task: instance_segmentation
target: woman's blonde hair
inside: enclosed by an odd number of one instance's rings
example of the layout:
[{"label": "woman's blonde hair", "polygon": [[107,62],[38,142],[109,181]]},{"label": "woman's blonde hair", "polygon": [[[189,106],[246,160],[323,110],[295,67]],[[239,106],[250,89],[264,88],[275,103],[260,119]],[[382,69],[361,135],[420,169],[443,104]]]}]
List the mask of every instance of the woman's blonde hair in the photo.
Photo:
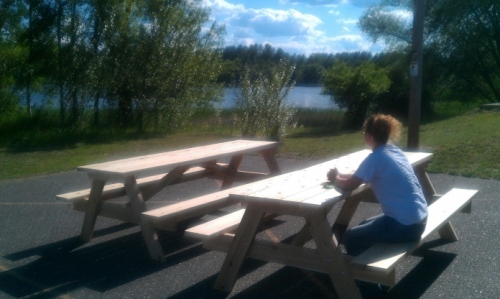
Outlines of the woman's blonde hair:
[{"label": "woman's blonde hair", "polygon": [[380,114],[376,114],[369,117],[364,123],[363,128],[364,132],[370,134],[374,138],[376,142],[384,144],[390,140],[394,142],[398,141],[400,137],[402,124],[398,120],[393,117],[389,115]]}]

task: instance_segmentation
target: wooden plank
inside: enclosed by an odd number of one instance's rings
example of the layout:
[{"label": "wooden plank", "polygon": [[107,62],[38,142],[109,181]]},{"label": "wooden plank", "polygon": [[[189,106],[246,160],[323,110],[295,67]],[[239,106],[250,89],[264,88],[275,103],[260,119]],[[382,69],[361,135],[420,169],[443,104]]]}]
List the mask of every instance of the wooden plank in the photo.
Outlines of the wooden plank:
[{"label": "wooden plank", "polygon": [[92,181],[92,185],[90,194],[89,198],[89,202],[86,209],[84,219],[80,236],[81,239],[88,242],[92,239],[94,229],[97,216],[98,215],[101,203],[100,199],[102,191],[105,185],[105,181],[95,179]]},{"label": "wooden plank", "polygon": [[221,163],[217,163],[214,168],[214,172],[213,176],[219,179],[223,179],[227,176],[231,175],[232,178],[236,181],[241,181],[250,182],[262,179],[262,178],[269,177],[269,173],[258,172],[248,171],[237,170],[237,171],[230,174],[228,165],[224,165]]},{"label": "wooden plank", "polygon": [[[335,167],[340,167],[344,169],[351,169],[348,171],[353,172],[361,162],[371,152],[368,150],[363,150],[335,159],[300,170],[267,179],[261,181],[253,184],[249,190],[253,189],[255,192],[245,192],[245,194],[239,194],[233,193],[229,196],[235,200],[246,201],[250,200],[256,202],[264,200],[268,202],[270,200],[281,200],[286,199],[289,203],[282,202],[278,204],[285,204],[296,205],[296,208],[300,208],[300,202],[302,202],[304,207],[308,204],[313,205],[321,205],[327,203],[332,198],[336,197],[337,190],[333,189],[329,191],[322,189],[322,183],[327,183],[326,176],[328,169]],[[411,164],[415,166],[425,163],[433,156],[429,153],[406,153]],[[354,194],[365,189],[364,185],[352,192]],[[325,176],[318,175],[318,173],[325,173]],[[301,193],[306,190],[307,192]]]},{"label": "wooden plank", "polygon": [[119,176],[124,177],[132,174],[136,175],[145,171],[160,169],[170,170],[178,166],[189,164],[197,164],[209,160],[217,160],[221,158],[261,151],[279,146],[280,142],[264,141],[236,140],[227,142],[185,149],[150,155],[96,164],[78,167],[77,170],[92,173],[97,173],[106,174],[112,176]]},{"label": "wooden plank", "polygon": [[360,255],[352,260],[353,264],[366,268],[370,270],[388,273],[393,270],[397,263],[403,259],[407,255],[412,253],[415,249],[419,247],[428,236],[442,227],[447,224],[451,217],[462,209],[467,207],[471,201],[473,196],[477,193],[477,190],[457,189],[453,189],[446,194],[429,207],[429,213],[426,228],[420,241],[409,243],[380,243],[376,244]]},{"label": "wooden plank", "polygon": [[214,220],[199,225],[188,229],[184,232],[187,236],[191,236],[203,239],[211,238],[219,236],[222,234],[235,230],[238,226],[243,216],[245,209],[242,209],[218,218]]},{"label": "wooden plank", "polygon": [[191,166],[188,165],[184,166],[178,166],[163,177],[156,183],[144,188],[141,190],[142,196],[144,201],[146,201],[170,184],[180,178]]},{"label": "wooden plank", "polygon": [[138,186],[134,177],[130,176],[125,179],[125,188],[130,201],[131,206],[134,212],[134,214],[141,229],[142,234],[151,257],[154,260],[161,261],[165,261],[165,256],[159,242],[157,233],[150,223],[141,220],[140,216],[142,212],[146,211],[146,207]]},{"label": "wooden plank", "polygon": [[[254,241],[254,242],[252,247],[248,253],[248,258],[252,258],[263,261],[276,263],[291,266],[322,273],[327,273],[324,260],[321,259],[316,249],[306,248],[303,247],[263,240]],[[234,237],[234,234],[223,234],[221,236],[203,241],[203,247],[212,250],[227,252]]]},{"label": "wooden plank", "polygon": [[[276,263],[299,268],[322,273],[329,274],[324,260],[319,255],[316,249],[306,248],[280,243],[262,240],[254,241],[254,242],[248,253],[247,257],[259,260]],[[390,286],[395,285],[396,278],[395,271],[385,274],[357,268],[350,268],[351,274],[355,279],[377,283]],[[203,247],[207,249],[216,251],[227,252],[235,234],[226,233],[218,237],[204,240]]]},{"label": "wooden plank", "polygon": [[[175,184],[188,181],[195,180],[209,175],[214,171],[201,167],[193,167],[184,173],[184,175],[170,184]],[[126,195],[126,192],[123,183],[112,183],[105,186],[101,195],[101,200],[106,200],[119,197]],[[89,197],[91,188],[57,195],[56,196],[58,199],[71,201],[84,199]],[[155,184],[161,179],[167,175],[166,173],[164,174],[155,175],[137,179],[137,183],[141,190],[145,187]]]},{"label": "wooden plank", "polygon": [[354,298],[361,299],[361,295],[356,285],[353,277],[347,263],[342,256],[343,255],[336,239],[332,234],[331,229],[326,218],[315,215],[311,215],[307,220],[313,240],[315,241],[319,254],[324,262],[331,280],[340,299],[347,299]]},{"label": "wooden plank", "polygon": [[[187,235],[203,239],[209,239],[220,236],[226,233],[234,231],[239,225],[242,219],[245,209],[241,209],[234,212],[199,225],[188,229],[185,231]],[[278,216],[277,214],[268,214],[270,213],[264,215],[263,219],[261,220],[261,224],[266,222]]]},{"label": "wooden plank", "polygon": [[275,156],[277,150],[276,146],[275,148],[271,148],[263,150],[262,154],[265,160],[269,170],[272,175],[276,175],[281,173],[281,170]]},{"label": "wooden plank", "polygon": [[[137,220],[130,206],[122,203],[102,203],[100,207],[98,215],[103,217],[120,220],[126,222],[138,224]],[[88,202],[87,200],[77,200],[73,202],[73,208],[78,211],[85,212],[87,208]]]},{"label": "wooden plank", "polygon": [[261,221],[264,215],[264,212],[255,208],[251,203],[248,207],[236,232],[235,239],[231,244],[214,286],[215,289],[226,292],[231,292],[237,277],[237,274],[252,244]]},{"label": "wooden plank", "polygon": [[243,155],[236,155],[232,157],[228,166],[228,169],[227,174],[224,179],[222,184],[221,187],[222,190],[230,188],[233,185],[234,181],[234,177],[238,170],[241,164],[243,157]]},{"label": "wooden plank", "polygon": [[437,198],[437,193],[430,179],[423,166],[424,165],[421,165],[414,168],[414,171],[422,187],[424,195],[427,201],[428,205],[432,204]]}]

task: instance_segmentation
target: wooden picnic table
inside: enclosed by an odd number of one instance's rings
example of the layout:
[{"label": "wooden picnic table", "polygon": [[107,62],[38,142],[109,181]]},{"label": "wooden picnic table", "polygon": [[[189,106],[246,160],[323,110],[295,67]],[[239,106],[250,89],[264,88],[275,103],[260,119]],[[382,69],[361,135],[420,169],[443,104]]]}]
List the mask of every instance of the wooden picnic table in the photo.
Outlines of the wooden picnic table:
[{"label": "wooden picnic table", "polygon": [[[235,180],[255,178],[261,174],[242,171],[238,170],[245,154],[258,153],[262,154],[272,175],[280,173],[280,169],[275,157],[276,150],[280,143],[272,141],[244,140],[236,140],[166,152],[102,163],[78,167],[78,171],[86,172],[92,181],[90,190],[85,190],[59,195],[59,198],[79,201],[75,206],[84,211],[85,215],[80,238],[87,241],[91,240],[97,216],[101,215],[122,220],[138,223],[152,259],[164,261],[164,255],[155,230],[154,223],[144,220],[141,216],[147,210],[145,202],[167,186],[180,181],[216,175],[223,178],[222,189],[228,189]],[[124,195],[128,196],[129,204],[114,208],[110,205],[106,207],[104,201]],[[212,212],[208,206],[203,206],[198,213],[205,214]],[[219,163],[220,159],[226,158],[230,160],[228,165]],[[191,207],[196,209],[196,202]],[[147,178],[143,176],[155,174]],[[107,182],[113,180],[112,184]]]},{"label": "wooden picnic table", "polygon": [[[406,250],[399,253],[394,253],[386,248],[382,250],[388,255],[381,257],[386,263],[378,264],[360,265],[356,267],[342,251],[338,241],[349,224],[360,201],[374,202],[374,196],[369,185],[363,185],[351,192],[344,192],[329,185],[326,176],[327,171],[335,166],[345,173],[353,173],[362,161],[371,151],[364,150],[301,170],[247,184],[242,188],[236,189],[230,194],[230,198],[248,205],[234,234],[225,233],[213,238],[206,239],[203,244],[206,248],[228,252],[213,288],[230,293],[235,283],[238,271],[246,257],[287,265],[329,274],[331,280],[339,298],[361,298],[354,279],[376,282],[392,286],[395,280],[394,264],[420,244],[410,244],[402,249],[396,246],[398,250]],[[293,238],[289,244],[256,239],[256,235],[266,216],[272,214],[296,216],[305,219],[305,225]],[[441,210],[433,212],[426,236],[437,229],[443,238],[456,239],[451,224],[448,220],[455,211],[465,209],[476,190],[467,193],[462,203],[444,216]],[[432,157],[432,153],[408,152],[406,154],[422,185],[430,204],[438,197],[425,171],[426,166]],[[346,199],[333,225],[334,234],[327,217],[333,206]],[[450,209],[450,200],[443,199],[442,210]],[[317,248],[303,247],[312,238]],[[196,233],[197,227],[191,230]]]}]

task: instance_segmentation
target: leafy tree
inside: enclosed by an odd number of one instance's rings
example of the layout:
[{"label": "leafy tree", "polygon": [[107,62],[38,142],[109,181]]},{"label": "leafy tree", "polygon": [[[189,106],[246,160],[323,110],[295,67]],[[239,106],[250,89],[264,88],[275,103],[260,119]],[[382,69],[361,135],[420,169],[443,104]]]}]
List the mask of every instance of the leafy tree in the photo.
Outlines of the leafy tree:
[{"label": "leafy tree", "polygon": [[295,84],[291,80],[294,67],[288,61],[282,60],[278,65],[271,68],[269,74],[261,74],[253,79],[248,67],[240,79],[239,92],[236,98],[236,105],[240,112],[239,119],[243,136],[255,136],[257,132],[262,130],[265,136],[278,140],[286,135],[286,126],[293,113],[292,109],[288,105],[285,99]]},{"label": "leafy tree", "polygon": [[456,79],[451,83],[451,88],[456,91],[456,95],[460,94],[466,98],[480,98],[490,102],[500,101],[500,2],[493,0],[478,0],[458,1],[442,0],[433,2],[430,8],[428,26],[432,33],[430,43],[433,48],[443,59],[449,75]]},{"label": "leafy tree", "polygon": [[344,62],[337,62],[332,67],[325,71],[322,79],[323,87],[323,94],[328,95],[337,103],[340,108],[345,109],[346,119],[350,127],[359,127],[365,118],[367,113],[376,107],[376,99],[382,94],[387,91],[391,83],[388,77],[388,70],[383,68],[379,68],[374,62],[365,62],[357,67],[353,67]]},{"label": "leafy tree", "polygon": [[[431,100],[447,99],[469,101],[480,99],[490,102],[499,101],[500,97],[500,41],[498,32],[500,32],[500,2],[493,0],[465,0],[461,1],[443,0],[427,0],[426,4],[425,23],[424,75],[423,86],[429,91],[428,95],[434,98]],[[395,9],[413,11],[413,1],[407,0],[385,0],[378,6],[372,7],[366,11],[359,21],[361,29],[375,40],[383,40],[392,49],[408,52],[411,39],[412,22],[395,13]]]}]

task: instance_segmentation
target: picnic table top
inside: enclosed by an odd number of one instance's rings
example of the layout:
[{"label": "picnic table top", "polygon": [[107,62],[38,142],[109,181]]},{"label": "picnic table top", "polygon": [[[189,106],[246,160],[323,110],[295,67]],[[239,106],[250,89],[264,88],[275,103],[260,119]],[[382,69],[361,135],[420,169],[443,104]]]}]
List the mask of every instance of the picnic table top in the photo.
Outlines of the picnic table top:
[{"label": "picnic table top", "polygon": [[255,152],[279,147],[280,143],[275,141],[243,140],[235,140],[231,141],[194,147],[183,149],[136,157],[95,164],[77,167],[77,170],[93,174],[116,176],[122,177],[147,171],[159,169],[169,171],[179,166],[194,165],[216,159]]},{"label": "picnic table top", "polygon": [[[372,150],[362,150],[348,155],[312,166],[304,169],[291,172],[256,182],[245,185],[235,189],[230,195],[231,198],[242,202],[250,201],[264,203],[269,203],[273,201],[278,201],[281,208],[304,210],[316,209],[323,206],[326,203],[332,203],[342,200],[342,190],[333,187],[328,181],[326,175],[329,169],[337,167],[341,173],[352,174],[371,151]],[[419,165],[429,161],[432,157],[432,153],[416,152],[404,152],[413,166]],[[369,187],[363,184],[350,194],[355,194]]]}]

